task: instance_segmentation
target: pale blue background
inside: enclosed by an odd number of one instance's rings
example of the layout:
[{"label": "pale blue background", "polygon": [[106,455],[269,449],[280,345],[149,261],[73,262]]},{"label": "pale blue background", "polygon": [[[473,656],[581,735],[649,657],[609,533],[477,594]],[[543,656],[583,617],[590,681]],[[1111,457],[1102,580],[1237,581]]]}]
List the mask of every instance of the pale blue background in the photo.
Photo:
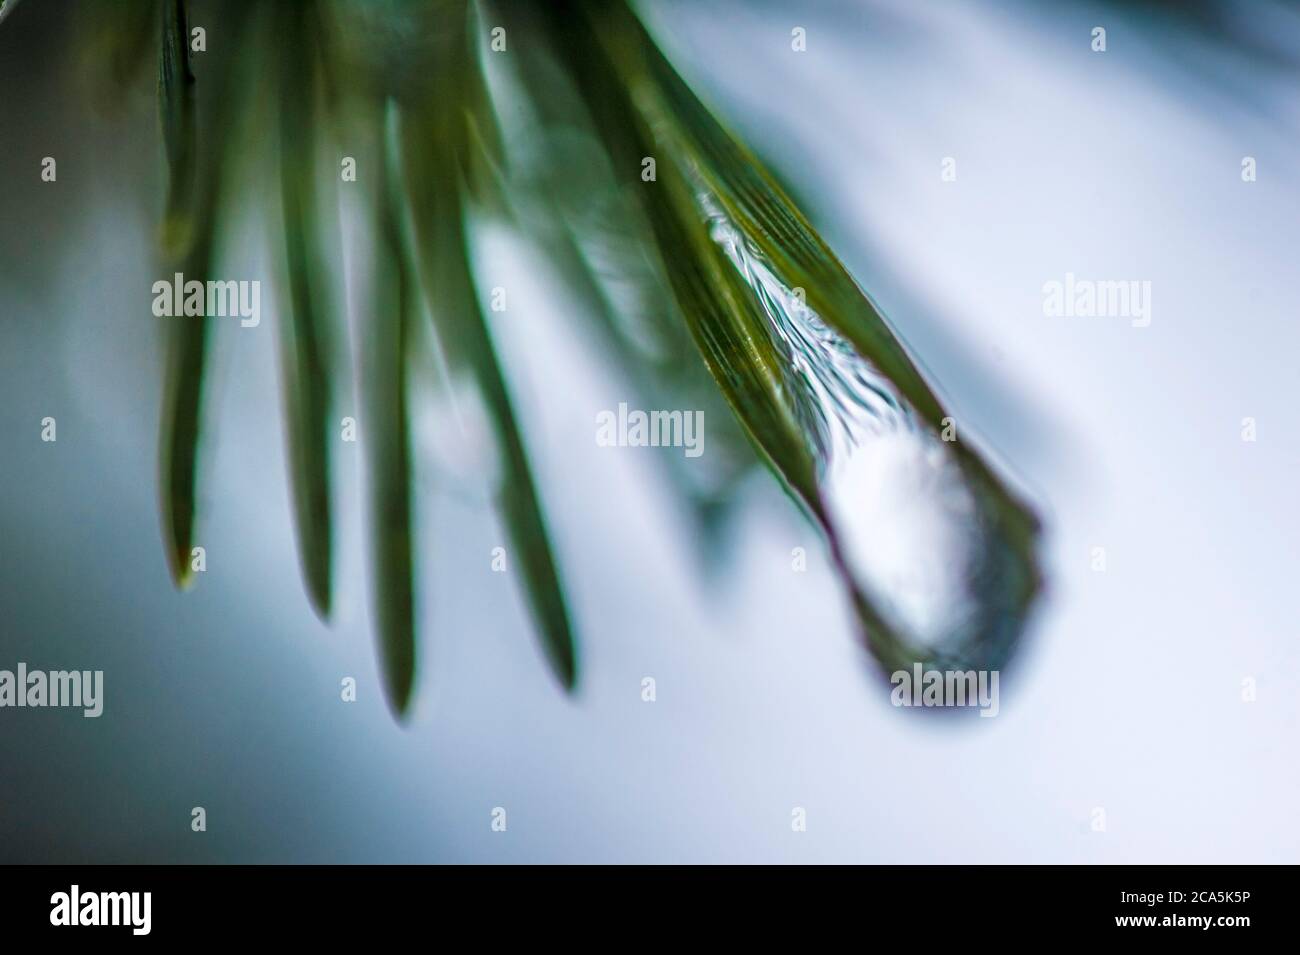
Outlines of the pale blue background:
[{"label": "pale blue background", "polygon": [[[148,296],[157,148],[147,89],[113,121],[87,108],[22,50],[19,10],[0,36],[0,656],[0,664],[105,669],[106,714],[0,710],[0,859],[36,861],[471,861],[1294,862],[1300,853],[1297,644],[1297,291],[1300,20],[1269,3],[1242,5],[1228,22],[1260,48],[1128,18],[1109,7],[926,3],[729,4],[646,3],[647,18],[685,76],[792,184],[831,243],[884,308],[962,421],[1018,475],[1046,519],[1047,596],[1018,668],[1005,677],[999,718],[946,721],[896,709],[854,639],[845,602],[814,535],[766,476],[749,485],[726,564],[706,575],[650,451],[597,449],[593,415],[628,396],[573,331],[572,305],[508,242],[486,235],[482,274],[512,293],[494,328],[512,370],[583,640],[583,688],[567,700],[546,673],[513,580],[488,570],[501,533],[483,495],[423,477],[423,661],[418,707],[409,729],[395,726],[381,700],[367,616],[355,446],[341,451],[339,616],[331,628],[314,621],[298,578],[284,473],[271,294],[260,232],[251,221],[227,271],[267,279],[260,329],[223,328],[215,371],[203,530],[210,568],[193,594],[174,594],[164,571],[155,495],[160,354]],[[1065,275],[1152,281],[1153,323],[1043,317],[1041,285]],[[60,156],[58,185],[37,182],[39,158]],[[38,441],[42,416],[58,417],[57,445]],[[358,679],[360,702],[339,702],[339,679]],[[793,546],[813,555],[806,575],[788,569]],[[1108,53],[1090,52],[1092,26],[1108,27]],[[189,832],[194,805],[208,808],[208,833]],[[491,807],[508,808],[508,832],[489,831]],[[640,702],[641,677],[657,678],[658,702]],[[791,832],[791,807],[807,808],[808,832]],[[1244,155],[1258,159],[1258,182],[1240,181]],[[789,50],[794,25],[807,28],[807,53]],[[957,158],[958,182],[939,181],[944,156]],[[1239,440],[1244,416],[1258,419],[1258,442]],[[1106,547],[1108,571],[1091,571],[1091,547]],[[1090,831],[1093,807],[1105,807],[1107,832]],[[1258,701],[1241,702],[1244,677],[1257,680]]]}]

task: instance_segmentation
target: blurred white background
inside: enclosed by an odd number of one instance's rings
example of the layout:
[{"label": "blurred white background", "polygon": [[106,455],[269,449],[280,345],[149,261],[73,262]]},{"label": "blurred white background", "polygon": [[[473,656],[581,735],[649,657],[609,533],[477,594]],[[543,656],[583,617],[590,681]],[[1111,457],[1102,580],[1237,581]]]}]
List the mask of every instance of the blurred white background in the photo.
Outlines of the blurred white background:
[{"label": "blurred white background", "polygon": [[[150,295],[151,182],[124,173],[155,147],[148,105],[89,150],[90,133],[63,131],[59,200],[18,203],[17,169],[49,152],[44,105],[58,94],[7,105],[4,250],[44,254],[46,274],[0,269],[0,664],[105,669],[105,716],[88,721],[75,711],[0,711],[0,854],[12,859],[72,861],[386,861],[1294,862],[1300,849],[1296,576],[1299,549],[1296,300],[1300,189],[1296,176],[1300,20],[1263,2],[1233,28],[1279,54],[1082,4],[1037,8],[976,3],[643,4],[655,36],[707,103],[782,173],[836,251],[884,309],[960,419],[1020,480],[1044,516],[1047,593],[994,719],[942,719],[889,706],[888,689],[854,639],[847,606],[814,533],[765,474],[747,485],[727,554],[704,567],[652,455],[677,450],[597,448],[594,415],[628,397],[573,331],[572,305],[527,255],[495,233],[484,236],[480,275],[511,289],[510,310],[492,318],[526,425],[583,645],[582,687],[567,699],[546,673],[513,577],[490,572],[490,550],[504,539],[485,497],[424,481],[419,705],[408,728],[395,725],[383,704],[368,626],[355,445],[342,445],[338,619],[328,629],[313,618],[299,580],[286,487],[271,296],[259,329],[222,328],[214,373],[202,529],[209,568],[192,594],[173,593],[164,568],[156,506],[156,439],[161,373]],[[1043,316],[1042,285],[1066,275],[1152,282],[1152,322]],[[233,244],[232,274],[271,278],[257,230]],[[58,417],[57,445],[38,441],[42,416]],[[339,702],[342,677],[358,678],[358,703]],[[190,832],[190,807],[207,808],[208,832]],[[809,549],[808,573],[790,572],[794,546]],[[1242,182],[1241,157],[1257,158],[1258,182]],[[807,833],[791,832],[791,808],[807,809]],[[1108,52],[1090,50],[1095,25],[1107,27]],[[656,678],[658,701],[641,702],[642,677]],[[790,50],[792,27],[807,29],[807,52]],[[1242,418],[1258,420],[1258,441],[1241,441]],[[508,810],[506,833],[489,829],[495,806]],[[940,181],[943,158],[956,159],[957,181]],[[1105,547],[1107,571],[1092,570],[1092,548]]]}]

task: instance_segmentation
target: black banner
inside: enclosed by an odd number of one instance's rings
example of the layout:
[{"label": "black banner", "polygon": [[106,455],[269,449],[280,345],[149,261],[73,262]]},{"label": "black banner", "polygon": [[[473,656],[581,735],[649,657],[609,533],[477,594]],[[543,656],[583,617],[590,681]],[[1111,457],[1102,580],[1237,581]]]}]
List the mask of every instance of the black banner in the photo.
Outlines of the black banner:
[{"label": "black banner", "polygon": [[888,867],[783,869],[777,868],[615,868],[594,872],[575,867],[549,871],[534,867],[268,867],[39,867],[7,869],[0,911],[7,938],[75,936],[80,942],[165,940],[170,942],[278,938],[327,942],[376,940],[436,924],[440,934],[460,928],[497,934],[517,926],[539,942],[552,930],[567,934],[614,923],[654,932],[700,925],[761,937],[773,929],[817,935],[846,929],[865,937],[905,935],[917,941],[961,939],[991,931],[1004,938],[1135,936],[1151,941],[1208,938],[1230,944],[1260,929],[1277,931],[1287,923],[1281,913],[1291,895],[1291,873],[1272,867]]}]

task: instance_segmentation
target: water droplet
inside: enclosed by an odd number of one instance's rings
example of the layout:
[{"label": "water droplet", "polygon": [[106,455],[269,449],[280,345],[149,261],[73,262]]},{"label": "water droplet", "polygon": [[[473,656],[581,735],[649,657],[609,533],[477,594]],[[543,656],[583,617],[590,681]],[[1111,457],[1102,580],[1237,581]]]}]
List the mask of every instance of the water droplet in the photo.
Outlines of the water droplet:
[{"label": "water droplet", "polygon": [[917,663],[948,669],[999,669],[1009,659],[1024,626],[1039,581],[1031,544],[1035,520],[970,449],[941,439],[884,376],[781,280],[753,242],[748,241],[706,189],[697,194],[712,237],[752,291],[767,318],[767,333],[783,360],[782,400],[805,434],[815,464],[818,501],[807,502],[822,517],[836,559],[848,579],[872,649],[888,671]]}]

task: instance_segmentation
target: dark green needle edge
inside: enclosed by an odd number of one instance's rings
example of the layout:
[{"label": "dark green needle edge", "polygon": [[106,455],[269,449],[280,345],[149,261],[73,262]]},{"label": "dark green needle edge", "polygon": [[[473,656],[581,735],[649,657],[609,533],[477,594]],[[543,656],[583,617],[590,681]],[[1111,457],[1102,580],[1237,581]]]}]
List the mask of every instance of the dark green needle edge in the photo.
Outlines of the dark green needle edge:
[{"label": "dark green needle edge", "polygon": [[362,334],[366,358],[362,381],[365,402],[362,438],[368,469],[372,547],[373,599],[385,693],[389,706],[398,718],[406,717],[412,698],[416,668],[416,642],[414,612],[413,555],[414,545],[406,362],[412,327],[418,308],[417,292],[404,248],[395,153],[386,129],[377,130],[382,150],[377,169],[375,251],[371,281],[373,312],[363,324]]},{"label": "dark green needle edge", "polygon": [[527,595],[539,626],[543,650],[557,678],[567,690],[577,682],[577,655],[572,627],[526,449],[472,275],[467,244],[465,212],[461,190],[462,172],[458,156],[464,141],[464,116],[436,105],[403,113],[400,136],[403,174],[411,206],[413,244],[428,310],[432,314],[439,340],[451,363],[472,373],[495,428],[504,468],[498,503],[516,557],[523,569]]},{"label": "dark green needle edge", "polygon": [[277,8],[280,31],[280,178],[289,303],[280,322],[280,347],[290,480],[300,561],[308,593],[317,612],[325,619],[330,614],[332,588],[332,534],[330,461],[332,372],[331,365],[331,284],[318,230],[315,140],[315,111],[318,80],[315,43],[319,25],[314,2],[285,4]]}]

